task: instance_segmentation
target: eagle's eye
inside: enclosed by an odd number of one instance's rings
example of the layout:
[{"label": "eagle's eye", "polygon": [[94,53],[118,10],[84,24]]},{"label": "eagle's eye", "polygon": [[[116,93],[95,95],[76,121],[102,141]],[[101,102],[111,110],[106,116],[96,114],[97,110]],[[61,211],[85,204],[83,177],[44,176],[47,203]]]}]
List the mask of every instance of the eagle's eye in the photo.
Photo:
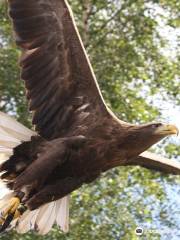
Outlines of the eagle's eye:
[{"label": "eagle's eye", "polygon": [[151,128],[152,127],[154,129],[158,128],[158,127],[162,126],[162,123],[158,123],[156,124],[152,124]]}]

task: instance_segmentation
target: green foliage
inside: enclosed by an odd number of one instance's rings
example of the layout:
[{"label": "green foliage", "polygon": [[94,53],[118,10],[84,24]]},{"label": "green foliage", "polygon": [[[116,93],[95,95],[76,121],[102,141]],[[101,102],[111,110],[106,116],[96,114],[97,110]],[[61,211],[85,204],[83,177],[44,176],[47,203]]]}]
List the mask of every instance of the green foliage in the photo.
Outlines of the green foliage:
[{"label": "green foliage", "polygon": [[[178,15],[180,8],[179,0],[145,1],[124,0],[120,1],[104,0],[70,0],[71,4],[83,39],[89,55],[104,97],[107,103],[120,118],[132,122],[144,122],[151,121],[160,115],[160,111],[146,101],[147,96],[153,98],[158,94],[163,94],[176,104],[180,102],[178,78],[180,74],[179,58],[177,50],[177,57],[168,58],[163,50],[167,45],[166,39],[162,38],[158,28],[159,18],[163,21],[165,17],[167,25],[176,29],[179,25]],[[166,177],[156,173],[136,167],[137,168],[118,168],[108,172],[99,180],[89,186],[84,186],[72,194],[71,209],[71,232],[66,235],[60,233],[56,228],[47,237],[42,237],[32,234],[21,236],[13,232],[0,237],[1,240],[12,239],[17,240],[42,239],[65,239],[69,240],[78,239],[124,239],[138,239],[135,234],[135,228],[140,224],[148,223],[156,227],[160,225],[166,227],[170,227],[179,230],[179,225],[172,215],[176,216],[176,209],[168,201],[168,188],[177,189],[176,177]],[[19,80],[20,76],[17,60],[20,53],[13,43],[10,24],[7,14],[7,7],[4,3],[0,5],[0,109],[14,115],[24,123],[29,126],[27,105],[24,95],[24,89],[23,82]],[[169,156],[179,154],[179,150],[176,145],[172,144],[166,147]],[[147,235],[147,239],[168,239],[155,233]],[[155,11],[157,7],[161,7],[163,14],[159,14]],[[170,213],[168,207],[172,212]]]},{"label": "green foliage", "polygon": [[9,112],[14,115],[24,123],[29,126],[29,122],[27,119],[28,113],[25,95],[25,91],[23,82],[19,80],[20,78],[20,73],[17,59],[20,55],[20,51],[16,47],[14,42],[12,38],[12,31],[9,19],[7,15],[7,6],[4,4],[0,4],[0,46],[1,44],[0,53],[0,110],[7,112]]}]

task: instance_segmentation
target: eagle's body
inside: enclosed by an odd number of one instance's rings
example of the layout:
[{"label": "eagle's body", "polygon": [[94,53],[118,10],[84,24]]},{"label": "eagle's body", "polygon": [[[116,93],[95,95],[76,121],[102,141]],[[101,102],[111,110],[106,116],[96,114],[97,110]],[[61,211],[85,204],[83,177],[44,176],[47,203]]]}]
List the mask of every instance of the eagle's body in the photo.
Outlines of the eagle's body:
[{"label": "eagle's body", "polygon": [[[18,198],[27,209],[22,217],[18,216],[20,210],[12,208],[6,210],[3,216],[7,219],[3,225],[2,230],[8,226],[8,213],[12,214],[16,222],[19,217],[17,228],[20,233],[30,230],[31,226],[43,234],[49,231],[55,221],[63,230],[67,230],[68,216],[68,195],[84,183],[92,182],[103,172],[116,166],[135,165],[139,164],[148,167],[147,162],[138,163],[137,159],[141,158],[140,154],[167,135],[177,133],[177,128],[171,125],[164,125],[159,123],[142,125],[138,126],[124,122],[116,118],[112,112],[108,109],[102,97],[94,74],[72,16],[71,10],[65,0],[8,0],[10,9],[9,13],[12,20],[17,44],[24,50],[20,59],[21,77],[24,81],[26,89],[26,94],[29,101],[29,108],[33,113],[33,124],[35,125],[36,133],[27,129],[1,112],[0,117],[0,149],[7,157],[7,161],[3,162],[0,169],[3,173],[1,177],[12,191],[16,198],[15,205]],[[153,168],[173,172],[177,168],[170,164],[169,168],[163,167],[158,162]]]},{"label": "eagle's body", "polygon": [[[68,136],[68,135],[48,141],[39,136],[33,136],[29,142],[25,142],[15,148],[14,153],[10,160],[2,165],[1,170],[5,170],[12,174],[15,166],[22,174],[16,178],[13,188],[18,190],[32,182],[33,190],[33,198],[31,192],[27,200],[30,209],[34,209],[49,201],[53,198],[55,200],[65,196],[66,195],[79,187],[84,183],[89,183],[97,178],[103,172],[113,167],[121,165],[128,165],[128,161],[133,157],[129,155],[128,147],[130,142],[126,140],[128,136],[127,128],[131,128],[132,125],[122,126],[114,120],[114,122],[107,118],[102,124],[95,122],[92,128],[90,122],[88,129],[86,125],[80,129],[74,129],[74,134]],[[59,185],[54,188],[56,192],[49,195],[49,187],[47,191],[48,196],[43,194],[36,197],[35,193],[39,193],[42,189],[48,185],[51,185],[53,189],[55,184]],[[13,169],[11,172],[11,163],[13,165]],[[138,156],[139,152],[133,155]],[[106,126],[106,131],[104,131],[104,126]],[[24,165],[24,158],[26,158],[26,161]],[[5,178],[7,178],[7,173],[5,173]],[[37,182],[33,183],[35,178]]]}]

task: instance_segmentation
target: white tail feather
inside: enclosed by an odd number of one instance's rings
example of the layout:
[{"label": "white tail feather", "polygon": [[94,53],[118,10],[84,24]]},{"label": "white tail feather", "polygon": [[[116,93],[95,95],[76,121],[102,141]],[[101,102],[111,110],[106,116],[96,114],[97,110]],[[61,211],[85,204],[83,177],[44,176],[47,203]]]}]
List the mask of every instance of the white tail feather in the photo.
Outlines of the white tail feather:
[{"label": "white tail feather", "polygon": [[18,223],[16,227],[17,232],[21,234],[27,233],[29,231],[34,229],[36,219],[39,212],[39,209],[32,211],[27,210],[23,215],[18,221]]},{"label": "white tail feather", "polygon": [[[43,205],[39,209],[32,211],[27,210],[20,218],[18,221],[13,221],[12,227],[16,228],[17,232],[22,234],[34,229],[34,230],[38,230],[39,234],[43,235],[49,232],[54,224],[57,223],[60,227],[62,231],[67,232],[69,228],[69,195],[59,200]],[[30,130],[15,120],[4,113],[0,112],[0,164],[8,159],[13,153],[13,148],[20,144],[21,142],[30,140],[32,136],[37,134]],[[0,201],[0,213],[7,203],[13,196],[13,192],[7,189],[5,185],[0,181],[0,194],[4,196]]]},{"label": "white tail feather", "polygon": [[52,203],[47,204],[43,207],[42,208],[39,213],[36,222],[37,227],[39,235],[44,235],[48,233],[51,229],[53,225],[55,222],[55,214],[56,216],[55,209],[55,202],[50,202]]},{"label": "white tail feather", "polygon": [[52,211],[52,208],[54,204],[52,201],[51,203],[47,204],[46,204],[40,208],[36,221],[36,224],[39,234],[43,234],[43,229],[45,229],[45,228],[48,223],[48,218],[49,218]]},{"label": "white tail feather", "polygon": [[57,212],[56,218],[56,220],[57,226],[58,224],[63,232],[68,232],[69,230],[69,206],[70,196],[67,196],[63,198],[58,201],[56,201],[56,214]]}]

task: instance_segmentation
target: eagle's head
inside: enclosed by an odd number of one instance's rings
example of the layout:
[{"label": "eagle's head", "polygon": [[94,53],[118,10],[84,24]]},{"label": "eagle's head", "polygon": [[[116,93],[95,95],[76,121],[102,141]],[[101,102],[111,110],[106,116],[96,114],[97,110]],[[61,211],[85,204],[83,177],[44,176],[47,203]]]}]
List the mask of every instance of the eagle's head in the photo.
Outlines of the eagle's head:
[{"label": "eagle's head", "polygon": [[162,139],[168,136],[176,134],[178,135],[179,131],[177,127],[174,125],[159,123],[150,123],[152,124],[147,124],[136,126],[135,125],[130,127],[128,133],[127,139],[126,139],[128,143],[128,153],[129,157],[133,157],[136,155],[138,155],[143,152]]},{"label": "eagle's head", "polygon": [[139,126],[139,130],[147,136],[151,137],[155,140],[156,138],[158,142],[161,139],[170,135],[178,135],[179,131],[177,127],[174,125],[159,123],[151,123],[153,124],[148,124]]}]

